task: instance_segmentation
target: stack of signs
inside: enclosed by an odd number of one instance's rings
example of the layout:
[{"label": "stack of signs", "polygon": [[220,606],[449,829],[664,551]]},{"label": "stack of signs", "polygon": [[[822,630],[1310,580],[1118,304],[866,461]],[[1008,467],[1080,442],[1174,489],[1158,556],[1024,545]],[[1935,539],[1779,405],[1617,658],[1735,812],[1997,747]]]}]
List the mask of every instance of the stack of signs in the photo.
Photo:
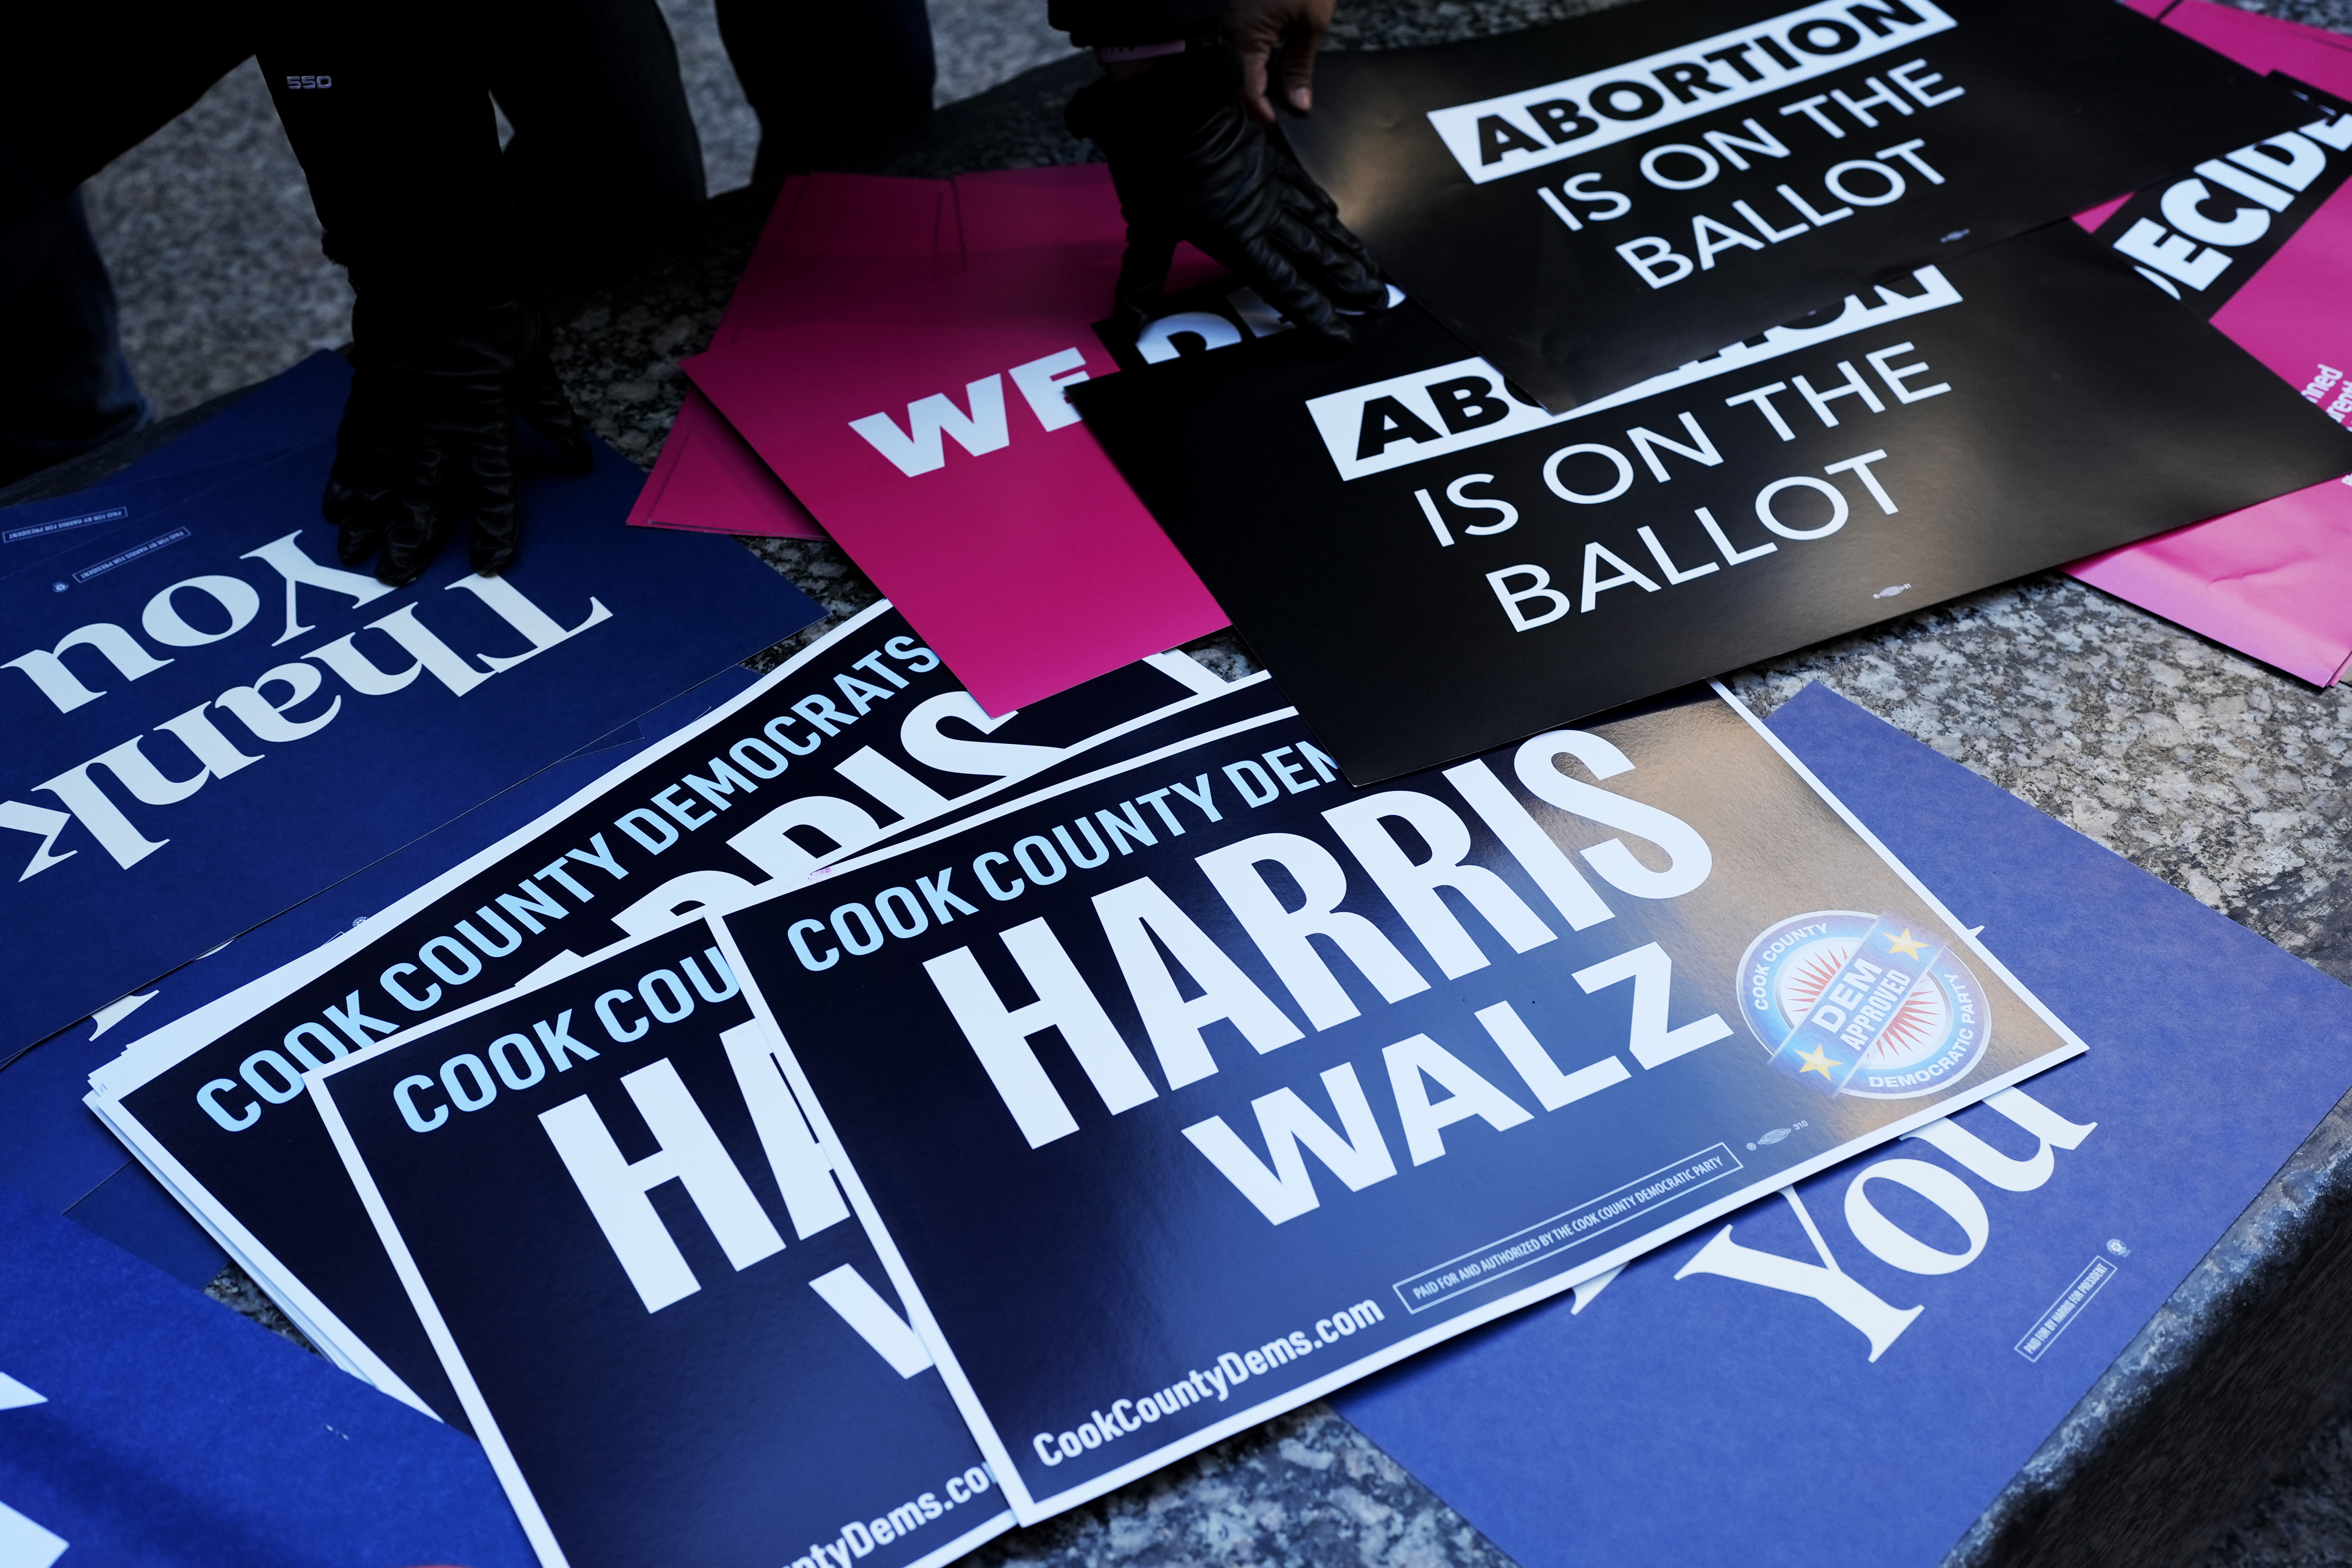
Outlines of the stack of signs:
[{"label": "stack of signs", "polygon": [[[1697,692],[1368,794],[1350,791],[1289,710],[1106,774],[1049,788],[838,868],[817,887],[724,915],[713,936],[800,1103],[1014,1511],[1025,1522],[1052,1514],[1487,1320],[1566,1289],[1781,1186],[2005,1088],[2083,1047],[1737,705]],[[409,1068],[419,1119],[481,1091]],[[641,1230],[613,1247],[633,1276],[666,1258]],[[1755,1007],[1746,976],[1759,965],[1784,979]],[[664,1132],[625,1158],[681,1159]],[[397,1091],[389,1068],[361,1079],[371,1101]],[[378,1157],[354,1131],[354,1167],[373,1171]],[[392,1110],[366,1111],[396,1146]],[[623,1033],[638,1016],[615,984]],[[697,1194],[707,1229],[730,1224]],[[933,901],[952,875],[967,897]]]},{"label": "stack of signs", "polygon": [[1765,0],[1669,0],[1444,47],[1339,55],[1326,62],[1317,113],[1290,131],[1304,161],[1338,199],[1342,215],[1414,296],[1550,410],[1606,395],[1921,263],[1939,263],[2179,172],[2219,151],[2294,128],[2309,115],[2276,87],[2106,0],[2056,0],[2027,9],[1990,0],[1824,0],[1793,9]]},{"label": "stack of signs", "polygon": [[661,550],[617,527],[635,476],[608,451],[584,478],[541,474],[527,447],[524,502],[531,540],[525,560],[503,579],[472,577],[454,552],[416,585],[395,591],[339,565],[317,502],[351,372],[340,356],[318,354],[93,488],[0,513],[0,595],[15,595],[5,684],[16,741],[0,792],[0,822],[22,846],[7,877],[15,957],[0,1054],[0,1100],[11,1124],[0,1172],[37,1200],[194,1282],[217,1272],[224,1256],[79,1106],[87,1073],[115,1050],[90,1044],[170,990],[166,1011],[226,988],[250,945],[159,988],[156,978],[260,926],[299,953],[376,906],[364,903],[321,926],[321,893],[416,841],[465,837],[467,810],[602,735],[625,735],[640,712],[816,617],[816,607],[757,562],[716,541]]},{"label": "stack of signs", "polygon": [[[323,947],[248,983],[138,1041],[92,1077],[91,1105],[326,1352],[380,1385],[451,1419],[459,1409],[432,1351],[309,1110],[299,1102],[301,1073],[523,981],[547,965],[666,929],[694,912],[803,885],[824,859],[971,805],[1028,776],[1076,772],[1152,750],[1195,725],[1264,711],[1275,700],[1264,680],[1231,689],[1181,655],[1137,665],[1017,713],[991,719],[887,604],[858,616],[745,691],[377,911]],[[969,889],[941,877],[936,896],[961,899]]]},{"label": "stack of signs", "polygon": [[[1125,231],[1106,171],[1093,168],[970,176],[941,184],[813,177],[772,250],[809,229],[812,262],[796,271],[779,258],[746,275],[741,330],[686,363],[698,386],[940,653],[988,711],[998,714],[1223,626],[1227,617],[1078,423],[1066,389],[1114,366],[1087,327],[1112,293]],[[839,279],[844,258],[819,254],[815,237],[828,231],[804,212],[820,198],[843,213],[874,207],[922,249],[899,253],[861,284],[790,285],[787,278]],[[1030,607],[1019,619],[1001,613],[1014,599]]]},{"label": "stack of signs", "polygon": [[1890,616],[2332,479],[2352,466],[2352,440],[2211,327],[2173,306],[2071,226],[2060,225],[1878,286],[1800,324],[1773,328],[1696,363],[1561,415],[1546,413],[1411,303],[1366,326],[1355,351],[1335,361],[1278,338],[1161,363],[1076,389],[1090,426],[1273,668],[1351,780],[1373,782],[1873,623]]},{"label": "stack of signs", "polygon": [[[2268,1182],[2352,1079],[2352,991],[1827,691],[1814,687],[1774,712],[1769,725],[2031,984],[2094,1046],[2078,1058],[1878,1155],[1826,1172],[1631,1266],[1605,1289],[1530,1311],[1348,1392],[1340,1410],[1526,1568],[1676,1561],[1862,1568],[1942,1560]],[[2101,1546],[2107,1561],[2178,1560],[2180,1518],[2118,1519]],[[1864,1454],[1895,1489],[1811,1485],[1822,1456]]]},{"label": "stack of signs", "polygon": [[[2163,18],[2171,26],[2293,87],[2316,115],[2298,129],[2231,149],[2187,174],[2084,216],[2081,221],[2149,282],[2210,321],[2339,424],[2352,417],[2352,332],[2343,305],[2352,295],[2352,45],[2334,35],[2197,0],[2184,0]],[[2352,487],[2328,482],[2069,567],[2074,575],[2318,685],[2334,682],[2352,657]]]},{"label": "stack of signs", "polygon": [[0,1191],[0,1272],[9,1307],[0,1317],[0,1560],[16,1568],[95,1563],[251,1568],[369,1568],[446,1562],[474,1568],[527,1568],[532,1556],[478,1447],[461,1436],[379,1396],[316,1359],[4,1188]]},{"label": "stack of signs", "polygon": [[[953,250],[952,182],[842,174],[787,178],[711,342],[714,349],[827,309],[835,300],[862,292],[919,289],[932,279],[943,246]],[[823,538],[824,530],[697,388],[690,387],[629,521],[635,524],[772,537]]]},{"label": "stack of signs", "polygon": [[[12,633],[0,679],[10,745],[0,786],[0,821],[19,848],[4,915],[13,943],[11,982],[0,1008],[0,1057],[11,1056],[463,813],[489,795],[817,617],[814,604],[725,541],[654,541],[618,526],[635,472],[607,449],[586,477],[532,475],[524,490],[527,553],[504,577],[474,576],[455,550],[412,586],[395,590],[335,563],[333,531],[317,515],[331,440],[272,456],[147,480],[187,487],[175,504],[151,495],[108,526],[47,535],[49,552],[0,578],[0,620]],[[328,377],[308,365],[289,374],[306,384],[347,376]]]},{"label": "stack of signs", "polygon": [[405,1288],[543,1563],[696,1563],[716,1568],[841,1567],[854,1560],[888,1568],[946,1563],[1013,1522],[922,1344],[888,1295],[888,1280],[778,1073],[769,1035],[700,922],[628,946],[546,984],[484,1001],[338,1064],[313,1078],[314,1098]]},{"label": "stack of signs", "polygon": [[28,1050],[0,1073],[0,1117],[11,1134],[0,1142],[0,1180],[180,1279],[199,1286],[215,1277],[226,1259],[224,1252],[83,1106],[89,1074],[117,1056],[130,1017],[149,1033],[357,925],[416,887],[538,816],[632,754],[698,717],[758,678],[739,665],[638,720],[597,746],[551,765],[452,822],[108,1008],[91,1029],[71,1028]]},{"label": "stack of signs", "polygon": [[[481,1436],[543,1562],[940,1563],[1018,1518],[1038,1519],[1488,1319],[1570,1288],[1780,1186],[2000,1090],[2083,1048],[1832,799],[1734,706],[1693,694],[1368,795],[1350,791],[1265,677],[1230,686],[1156,660],[1006,718],[987,717],[887,606],[327,948],[182,1020],[98,1076],[93,1102],[334,1352]],[[1789,971],[1769,1011],[1748,1007],[1740,977],[1758,962]],[[1039,1273],[1100,1287],[1040,1297]]]}]

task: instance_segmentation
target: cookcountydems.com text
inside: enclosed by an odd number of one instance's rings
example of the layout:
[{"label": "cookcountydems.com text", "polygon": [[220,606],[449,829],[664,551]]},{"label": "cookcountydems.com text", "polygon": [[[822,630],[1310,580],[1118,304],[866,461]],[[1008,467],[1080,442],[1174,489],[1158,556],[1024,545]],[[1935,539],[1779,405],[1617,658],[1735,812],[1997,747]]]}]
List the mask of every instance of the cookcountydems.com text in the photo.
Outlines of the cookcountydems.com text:
[{"label": "cookcountydems.com text", "polygon": [[847,1568],[879,1546],[912,1533],[960,1504],[972,1502],[992,1489],[993,1479],[984,1467],[975,1466],[948,1479],[943,1488],[946,1499],[929,1491],[891,1510],[885,1515],[865,1521],[853,1521],[842,1526],[834,1542],[813,1542],[807,1554],[794,1559],[788,1568]]},{"label": "cookcountydems.com text", "polygon": [[1312,1331],[1294,1331],[1247,1352],[1223,1352],[1207,1370],[1193,1370],[1171,1385],[1155,1392],[1114,1401],[1107,1409],[1095,1409],[1071,1431],[1035,1434],[1031,1442],[1042,1462],[1052,1467],[1196,1404],[1210,1400],[1226,1401],[1234,1386],[1384,1321],[1385,1315],[1376,1301],[1368,1299],[1316,1321]]}]

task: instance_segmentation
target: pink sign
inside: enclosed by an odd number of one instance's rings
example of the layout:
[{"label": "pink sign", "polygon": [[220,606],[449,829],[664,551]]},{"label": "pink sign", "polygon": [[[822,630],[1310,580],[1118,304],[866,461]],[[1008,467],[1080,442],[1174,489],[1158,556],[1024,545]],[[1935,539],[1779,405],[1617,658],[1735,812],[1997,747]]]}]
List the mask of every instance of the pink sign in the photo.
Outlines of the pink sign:
[{"label": "pink sign", "polygon": [[[2202,163],[2190,176],[2077,216],[2158,287],[2200,312],[2341,424],[2352,415],[2352,116],[2315,110],[2312,125]],[[2333,481],[2078,563],[2067,570],[2080,579],[2320,686],[2335,682],[2352,660],[2352,485]],[[2283,72],[2336,97],[2352,100],[2352,39],[2201,0],[2131,0],[2136,7],[2254,69]]]},{"label": "pink sign", "polygon": [[826,537],[815,521],[700,393],[690,387],[655,466],[627,521],[635,525],[769,537],[819,539]]},{"label": "pink sign", "polygon": [[[844,174],[789,178],[781,193],[713,340],[714,346],[827,309],[833,301],[870,289],[921,286],[942,263],[958,269],[950,182]],[[825,533],[810,514],[699,392],[690,390],[629,520],[632,524],[767,537],[823,539]]]},{"label": "pink sign", "polygon": [[[1103,244],[1121,232],[1117,199],[1104,165],[1077,165],[967,174],[952,182],[831,174],[792,177],[781,194],[712,342],[715,347],[830,310],[863,292],[915,288],[961,268],[968,255],[1063,244]],[[769,537],[819,539],[826,536],[818,522],[699,392],[690,390],[629,520],[631,524]],[[1214,266],[1185,246],[1171,287],[1183,289],[1213,274]]]},{"label": "pink sign", "polygon": [[1001,713],[1222,626],[1228,619],[1097,445],[1062,394],[1068,383],[1115,369],[1088,325],[1108,305],[1121,248],[1116,240],[977,254],[962,274],[737,342],[687,362],[689,374],[953,668],[988,712]]}]

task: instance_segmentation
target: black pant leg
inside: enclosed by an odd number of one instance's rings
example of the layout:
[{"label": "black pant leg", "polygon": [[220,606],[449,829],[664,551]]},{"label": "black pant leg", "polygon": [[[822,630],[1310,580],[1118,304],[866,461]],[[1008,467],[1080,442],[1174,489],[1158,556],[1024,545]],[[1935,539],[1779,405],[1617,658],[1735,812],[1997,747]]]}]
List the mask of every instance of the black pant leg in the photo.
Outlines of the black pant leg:
[{"label": "black pant leg", "polygon": [[920,123],[929,111],[936,67],[926,0],[717,0],[718,23],[731,61],[763,131],[754,182],[772,183],[791,170],[855,163]]},{"label": "black pant leg", "polygon": [[522,235],[541,272],[572,272],[663,228],[698,206],[706,195],[702,153],[681,82],[676,46],[656,0],[499,0],[488,41],[490,87],[515,130],[504,158]]},{"label": "black pant leg", "polygon": [[135,385],[119,343],[115,299],[110,277],[84,219],[79,190],[62,200],[51,195],[24,165],[0,148],[0,488],[95,447],[145,423],[151,408]]},{"label": "black pant leg", "polygon": [[453,0],[338,0],[331,5],[288,0],[266,31],[259,58],[285,129],[305,172],[329,256],[347,268],[359,292],[385,289],[412,300],[446,299],[464,306],[511,299],[523,276],[491,102],[480,6],[466,9]]},{"label": "black pant leg", "polygon": [[115,291],[83,215],[79,185],[187,109],[252,50],[250,17],[239,0],[76,0],[70,4],[19,5],[0,22],[0,486],[86,451],[145,422],[149,410],[120,348]]}]

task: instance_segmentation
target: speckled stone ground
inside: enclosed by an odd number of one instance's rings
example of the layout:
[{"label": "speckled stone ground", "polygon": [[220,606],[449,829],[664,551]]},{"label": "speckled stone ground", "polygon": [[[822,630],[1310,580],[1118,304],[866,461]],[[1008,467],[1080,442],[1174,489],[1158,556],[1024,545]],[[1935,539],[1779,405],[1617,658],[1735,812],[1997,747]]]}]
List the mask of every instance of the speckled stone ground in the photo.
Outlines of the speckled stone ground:
[{"label": "speckled stone ground", "polygon": [[[2314,690],[2053,573],[1929,609],[1730,677],[1742,697],[1766,711],[1816,679],[2341,979],[2352,982],[2352,694]],[[347,330],[348,294],[321,257],[299,177],[250,67],[93,187],[92,212],[121,286],[134,364],[167,410],[266,375]],[[1318,1404],[1046,1525],[1003,1539],[973,1559],[987,1565],[1364,1563],[1365,1568],[1485,1568],[1504,1557],[1327,1407]],[[566,303],[560,364],[577,399],[606,440],[649,467],[685,388],[673,362],[707,341],[759,223],[747,192],[715,203],[702,227],[623,286]],[[2082,1455],[2223,1321],[2323,1194],[2352,1182],[2352,1109],[2341,1106],[1947,1562],[1975,1568],[2008,1512],[2066,1479]],[[940,102],[961,100],[1032,66],[1050,68],[942,111],[929,141],[888,167],[905,174],[1072,161],[1087,155],[1058,128],[1058,101],[1091,72],[1042,26],[1038,0],[959,0],[933,5],[941,57]],[[2293,1568],[2352,1563],[2352,1416],[2333,1424],[2211,1548],[2205,1568]],[[1335,47],[1392,47],[1499,31],[1594,7],[1581,0],[1348,0],[1332,37]],[[716,191],[740,184],[756,136],[709,26],[707,0],[667,0]],[[872,602],[874,587],[830,545],[763,541],[752,547],[836,613]],[[2352,0],[2262,0],[2250,7],[2352,33]],[[276,1314],[233,1269],[212,1293],[264,1320]],[[1249,665],[1249,651],[1228,633],[1195,647],[1229,669]]]}]

